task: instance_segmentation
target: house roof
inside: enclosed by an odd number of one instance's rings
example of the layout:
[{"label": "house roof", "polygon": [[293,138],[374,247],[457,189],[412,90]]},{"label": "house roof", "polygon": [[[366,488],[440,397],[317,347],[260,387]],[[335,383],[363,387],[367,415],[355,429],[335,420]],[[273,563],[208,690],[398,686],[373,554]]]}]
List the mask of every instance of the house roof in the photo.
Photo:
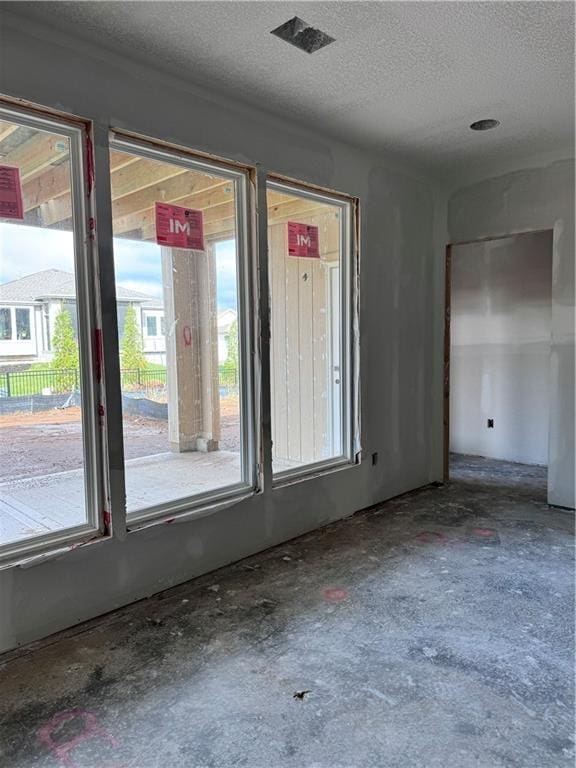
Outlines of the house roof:
[{"label": "house roof", "polygon": [[237,320],[237,313],[235,309],[227,308],[218,313],[217,318],[218,331],[223,332],[228,332],[233,323]]},{"label": "house roof", "polygon": [[[28,275],[22,278],[0,285],[0,302],[32,303],[44,299],[73,299],[76,295],[75,279],[72,273],[56,269],[49,269]],[[162,301],[149,295],[132,290],[119,285],[116,289],[118,301],[138,301],[145,304],[160,306]]]}]

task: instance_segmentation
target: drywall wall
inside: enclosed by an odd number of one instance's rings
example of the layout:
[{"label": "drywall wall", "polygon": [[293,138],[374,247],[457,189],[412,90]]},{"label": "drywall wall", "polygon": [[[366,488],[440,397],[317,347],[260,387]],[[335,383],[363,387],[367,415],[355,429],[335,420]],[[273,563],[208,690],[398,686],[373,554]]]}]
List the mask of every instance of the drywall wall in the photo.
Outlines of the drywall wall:
[{"label": "drywall wall", "polygon": [[[549,393],[552,262],[552,230],[451,247],[451,349],[450,372],[450,447],[452,452],[478,455],[533,464],[548,464]],[[488,419],[493,420],[493,428],[488,427]]]},{"label": "drywall wall", "polygon": [[575,301],[574,200],[574,160],[567,159],[543,166],[537,166],[485,180],[457,190],[450,196],[448,221],[450,241],[460,242],[538,230],[553,229],[551,342],[549,386],[550,392],[548,474],[548,501],[552,504],[573,508],[575,504],[575,463],[574,440],[575,407],[574,308]]},{"label": "drywall wall", "polygon": [[[3,10],[0,50],[0,93],[88,118],[94,122],[97,198],[101,210],[97,222],[101,290],[105,304],[103,322],[105,366],[113,366],[109,350],[115,348],[116,318],[109,301],[114,283],[109,207],[100,172],[107,162],[105,144],[108,127],[122,128],[257,166],[260,183],[268,170],[358,196],[361,201],[360,360],[362,447],[369,460],[345,469],[273,489],[271,483],[269,368],[269,310],[266,290],[255,295],[254,314],[262,360],[261,392],[256,401],[261,405],[263,488],[259,493],[232,506],[167,525],[158,525],[109,539],[76,549],[57,559],[0,571],[0,650],[25,643],[254,553],[392,496],[441,478],[442,330],[442,281],[446,218],[445,200],[434,183],[379,156],[372,156],[240,104],[68,38],[51,29],[35,25]],[[121,441],[111,439],[109,447],[110,481],[116,510],[121,500]],[[107,401],[108,427],[116,439],[120,413],[119,398]],[[259,252],[266,256],[266,222],[258,228]],[[266,257],[257,266],[261,286],[267,283]],[[379,462],[373,467],[370,453],[379,452]],[[258,203],[266,206],[261,183]],[[119,516],[112,508],[113,524]]]}]

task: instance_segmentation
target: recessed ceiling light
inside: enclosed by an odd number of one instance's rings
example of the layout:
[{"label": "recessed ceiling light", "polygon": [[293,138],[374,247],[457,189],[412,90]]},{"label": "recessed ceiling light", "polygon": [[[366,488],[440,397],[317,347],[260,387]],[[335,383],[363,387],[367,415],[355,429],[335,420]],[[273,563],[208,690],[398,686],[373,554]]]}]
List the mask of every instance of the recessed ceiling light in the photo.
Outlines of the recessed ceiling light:
[{"label": "recessed ceiling light", "polygon": [[495,128],[500,125],[499,121],[495,119],[482,119],[472,123],[469,127],[471,130],[478,131],[484,131],[489,130]]},{"label": "recessed ceiling light", "polygon": [[308,53],[313,53],[335,41],[335,39],[320,30],[314,28],[298,17],[296,16],[291,19],[272,31],[272,34],[287,42]]}]

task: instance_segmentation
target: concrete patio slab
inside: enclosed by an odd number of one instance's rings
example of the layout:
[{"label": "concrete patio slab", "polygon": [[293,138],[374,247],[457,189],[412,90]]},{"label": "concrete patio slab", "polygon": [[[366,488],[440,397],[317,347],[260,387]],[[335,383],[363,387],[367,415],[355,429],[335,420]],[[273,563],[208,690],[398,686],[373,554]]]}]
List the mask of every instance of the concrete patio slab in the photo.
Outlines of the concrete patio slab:
[{"label": "concrete patio slab", "polygon": [[[174,453],[166,452],[126,461],[126,478],[128,511],[132,512],[162,503],[234,485],[241,481],[240,453],[227,451],[217,451],[206,453],[198,452]],[[30,478],[24,478],[0,484],[0,545],[79,525],[85,522],[84,473],[80,468],[68,471]]]}]

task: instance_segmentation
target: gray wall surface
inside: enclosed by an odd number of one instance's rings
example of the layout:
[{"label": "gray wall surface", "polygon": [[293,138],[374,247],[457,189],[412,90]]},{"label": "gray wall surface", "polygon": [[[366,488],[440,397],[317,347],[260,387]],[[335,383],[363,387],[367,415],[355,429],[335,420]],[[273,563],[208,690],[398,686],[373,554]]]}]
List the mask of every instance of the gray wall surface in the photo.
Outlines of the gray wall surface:
[{"label": "gray wall surface", "polygon": [[[450,447],[452,452],[478,455],[533,464],[548,464],[548,450],[552,259],[552,230],[453,247],[451,254]],[[488,418],[494,419],[494,428],[487,428]]]},{"label": "gray wall surface", "polygon": [[551,504],[575,508],[575,453],[574,449],[575,393],[574,321],[575,317],[574,182],[574,160],[564,160],[542,167],[534,167],[479,182],[458,190],[450,197],[448,223],[451,243],[546,229],[553,229],[551,349],[550,362],[550,414],[548,472],[548,500]]},{"label": "gray wall surface", "polygon": [[[344,469],[273,489],[270,482],[271,466],[267,298],[263,291],[255,299],[254,315],[262,357],[262,413],[264,483],[262,491],[229,507],[166,525],[160,524],[74,549],[57,558],[0,571],[0,650],[14,647],[115,608],[294,537],[380,501],[441,478],[443,248],[447,239],[445,198],[435,183],[380,156],[366,153],[152,70],[4,13],[0,45],[0,92],[94,120],[97,194],[105,200],[103,188],[109,181],[97,175],[105,156],[103,139],[110,125],[259,167],[260,182],[267,170],[358,196],[361,202],[360,324],[361,332],[360,361],[362,445],[366,461]],[[104,296],[109,296],[114,276],[107,265],[111,264],[111,224],[101,216],[96,225]],[[110,444],[110,476],[116,502],[120,484],[121,441]],[[104,354],[115,345],[116,319],[109,310],[103,316]],[[265,281],[266,228],[259,224],[260,280]],[[106,403],[109,423],[119,418],[119,403]],[[371,452],[379,451],[379,461],[374,467],[369,459]],[[113,523],[119,518],[112,508]]]}]

